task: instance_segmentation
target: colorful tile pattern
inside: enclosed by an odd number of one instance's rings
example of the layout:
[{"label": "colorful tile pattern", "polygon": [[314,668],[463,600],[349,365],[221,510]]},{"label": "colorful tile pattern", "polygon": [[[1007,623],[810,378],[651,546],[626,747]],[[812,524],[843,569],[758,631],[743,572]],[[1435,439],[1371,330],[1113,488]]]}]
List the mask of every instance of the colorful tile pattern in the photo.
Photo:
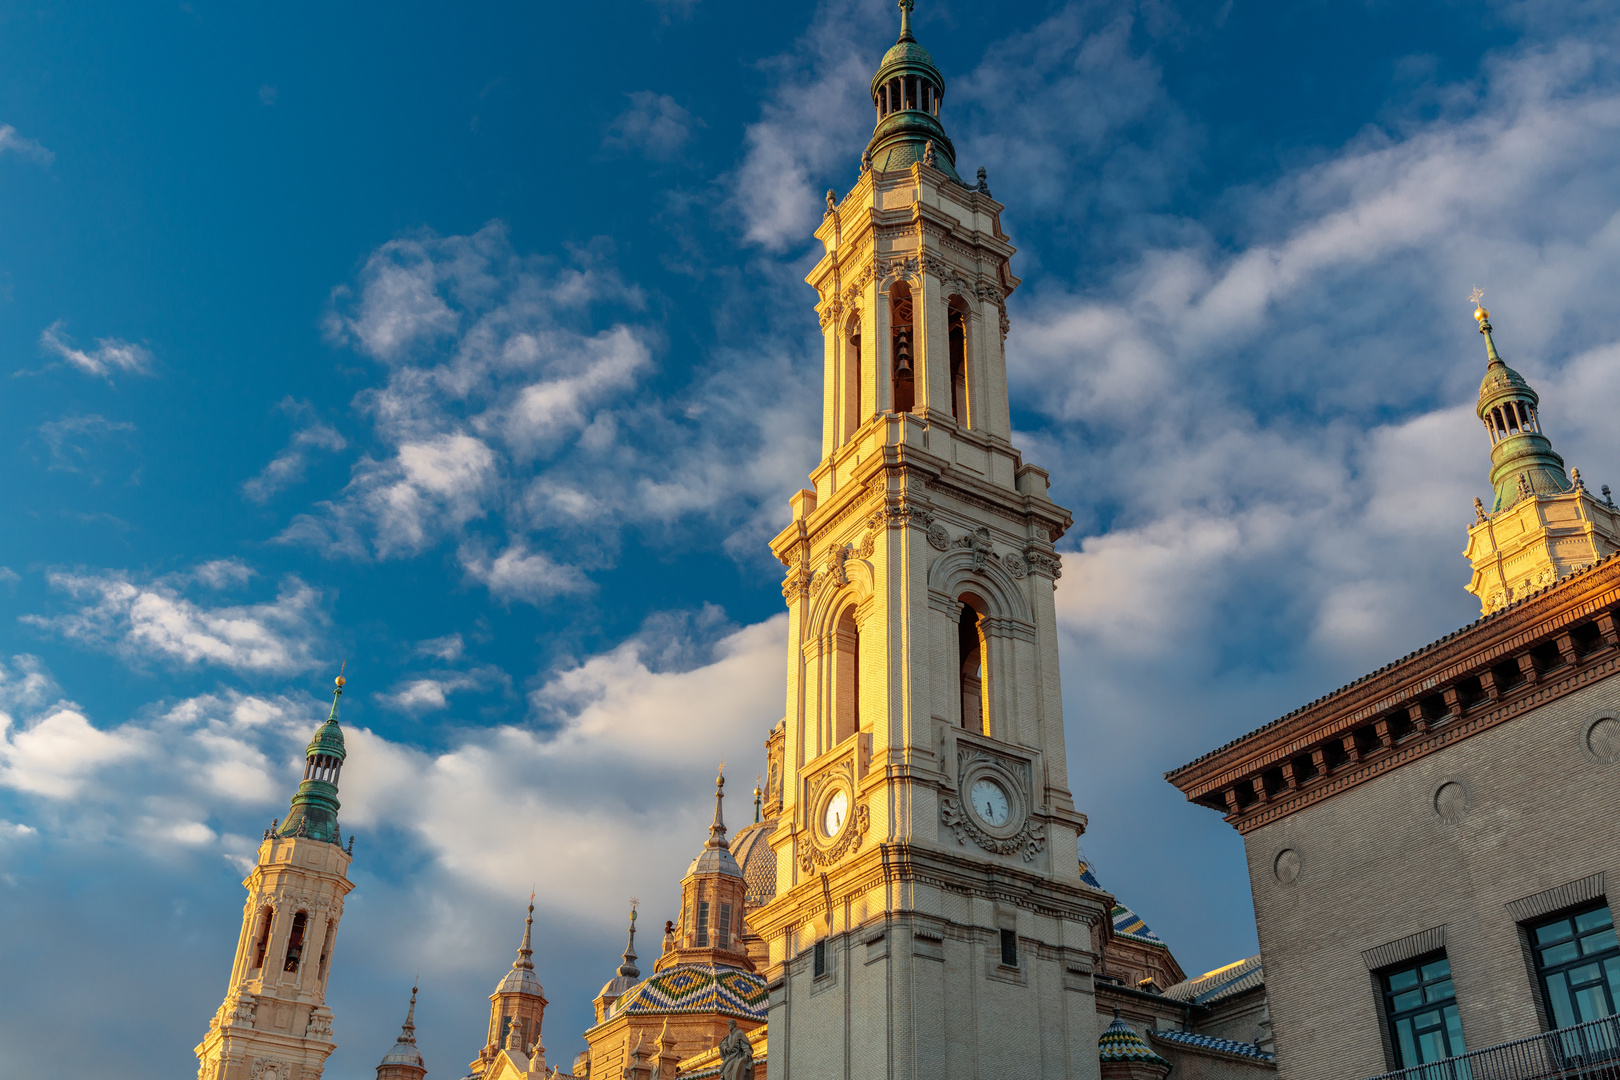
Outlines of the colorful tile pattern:
[{"label": "colorful tile pattern", "polygon": [[765,979],[743,969],[696,963],[677,965],[643,980],[620,997],[613,1014],[709,1013],[762,1022],[767,1019],[767,996]]},{"label": "colorful tile pattern", "polygon": [[1099,1039],[1099,1058],[1101,1062],[1140,1062],[1163,1065],[1168,1069],[1171,1063],[1152,1050],[1133,1027],[1116,1014],[1115,1018]]},{"label": "colorful tile pattern", "polygon": [[1268,1062],[1273,1061],[1276,1055],[1264,1051],[1254,1044],[1219,1038],[1188,1032],[1155,1030],[1149,1033],[1153,1041],[1160,1041],[1176,1046],[1182,1046],[1213,1050]]}]

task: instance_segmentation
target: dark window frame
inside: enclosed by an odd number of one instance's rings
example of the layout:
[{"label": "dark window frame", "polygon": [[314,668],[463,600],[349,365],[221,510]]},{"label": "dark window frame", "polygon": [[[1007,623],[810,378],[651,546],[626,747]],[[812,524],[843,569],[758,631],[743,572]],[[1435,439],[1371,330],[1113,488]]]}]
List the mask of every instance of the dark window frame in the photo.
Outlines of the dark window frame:
[{"label": "dark window frame", "polygon": [[[1406,1069],[1466,1053],[1466,1039],[1461,1029],[1457,998],[1448,955],[1442,950],[1409,959],[1382,969],[1375,974],[1380,1000],[1383,1034],[1395,1069]],[[1421,1056],[1421,1037],[1438,1032],[1446,1052],[1439,1057],[1425,1060],[1409,1060],[1402,1038],[1402,1024],[1410,1024],[1411,1049]],[[1419,1031],[1416,1023],[1432,1013],[1439,1013],[1440,1024]],[[1402,1003],[1414,993],[1421,995],[1417,1003]],[[1430,971],[1442,962],[1446,965],[1443,972]],[[1403,977],[1416,973],[1416,981],[1406,982]],[[1448,986],[1450,993],[1447,997],[1441,991],[1442,984]]]},{"label": "dark window frame", "polygon": [[812,960],[813,978],[821,978],[828,974],[826,954],[826,941],[822,940],[814,943],[812,950]]},{"label": "dark window frame", "polygon": [[[1570,975],[1590,966],[1599,969],[1596,981],[1588,980],[1581,985],[1580,991],[1599,990],[1608,1015],[1614,1015],[1620,995],[1620,940],[1616,940],[1612,909],[1605,898],[1548,915],[1522,925],[1535,985],[1538,1009],[1544,1030],[1556,1030],[1601,1017],[1581,1015],[1581,997],[1570,990]],[[1564,981],[1564,1009],[1560,1009],[1549,981],[1554,975]],[[1571,931],[1567,937],[1557,938],[1542,932],[1566,925]],[[1550,959],[1546,956],[1570,945],[1577,947],[1573,955]],[[1585,918],[1600,912],[1608,916],[1606,924],[1591,922]],[[1592,938],[1602,939],[1606,934],[1611,944],[1596,943],[1590,952],[1587,947]]]},{"label": "dark window frame", "polygon": [[1000,932],[1001,966],[1012,968],[1019,968],[1019,960],[1017,942],[1017,933],[1015,929],[1001,928]]}]

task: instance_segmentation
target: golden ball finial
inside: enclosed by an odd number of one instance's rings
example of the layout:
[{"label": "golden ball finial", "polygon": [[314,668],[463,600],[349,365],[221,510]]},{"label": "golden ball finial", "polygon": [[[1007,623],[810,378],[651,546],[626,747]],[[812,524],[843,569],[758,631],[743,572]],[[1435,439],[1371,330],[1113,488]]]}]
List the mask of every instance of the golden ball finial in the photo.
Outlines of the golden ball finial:
[{"label": "golden ball finial", "polygon": [[340,689],[345,686],[346,682],[345,677],[341,675],[335,678],[335,685]]},{"label": "golden ball finial", "polygon": [[1473,316],[1476,322],[1482,323],[1489,319],[1489,311],[1481,306],[1474,311]]}]

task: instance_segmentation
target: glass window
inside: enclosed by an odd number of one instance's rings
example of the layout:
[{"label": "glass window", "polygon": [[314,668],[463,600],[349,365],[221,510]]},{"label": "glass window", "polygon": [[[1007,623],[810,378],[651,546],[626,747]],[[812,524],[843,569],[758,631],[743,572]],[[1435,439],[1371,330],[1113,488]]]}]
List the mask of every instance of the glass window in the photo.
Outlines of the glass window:
[{"label": "glass window", "polygon": [[1465,1049],[1448,959],[1441,956],[1388,972],[1384,976],[1386,1014],[1400,1069],[1421,1065],[1464,1053]]},{"label": "glass window", "polygon": [[826,941],[817,941],[813,947],[813,976],[818,978],[826,974]]},{"label": "glass window", "polygon": [[705,900],[697,902],[696,929],[696,947],[707,947],[709,943],[709,902]]},{"label": "glass window", "polygon": [[1553,1028],[1563,1028],[1612,1015],[1620,985],[1620,948],[1609,907],[1605,905],[1563,916],[1529,927],[1539,980]]},{"label": "glass window", "polygon": [[1017,935],[1015,929],[1000,929],[1001,964],[1008,967],[1018,967]]}]

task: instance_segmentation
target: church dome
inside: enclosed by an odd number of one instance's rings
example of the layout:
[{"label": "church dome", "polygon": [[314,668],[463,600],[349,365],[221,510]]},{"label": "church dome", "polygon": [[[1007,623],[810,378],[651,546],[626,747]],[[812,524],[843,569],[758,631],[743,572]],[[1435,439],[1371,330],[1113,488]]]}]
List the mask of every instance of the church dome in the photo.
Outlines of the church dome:
[{"label": "church dome", "polygon": [[690,865],[687,871],[687,876],[699,873],[719,873],[739,877],[744,877],[741,868],[729,850],[722,847],[706,847]]},{"label": "church dome", "polygon": [[326,720],[317,730],[312,741],[306,749],[306,757],[324,755],[342,760],[346,755],[343,734],[334,714]]},{"label": "church dome", "polygon": [[401,1038],[389,1052],[381,1060],[379,1064],[383,1066],[396,1065],[403,1065],[415,1068],[425,1068],[424,1059],[413,1042],[408,1042]]},{"label": "church dome", "polygon": [[731,850],[747,884],[746,903],[749,908],[758,907],[774,897],[776,886],[776,855],[767,840],[777,823],[774,819],[754,823],[739,831],[731,841]]},{"label": "church dome", "polygon": [[707,963],[682,963],[654,974],[624,993],[612,1011],[613,1016],[624,1014],[639,1015],[673,1013],[708,1013],[763,1023],[767,1018],[768,997],[766,979],[761,975],[739,968]]},{"label": "church dome", "polygon": [[883,171],[902,170],[920,162],[939,169],[957,182],[954,147],[938,118],[944,94],[944,79],[928,51],[915,41],[910,24],[912,0],[899,0],[902,18],[899,40],[885,54],[870,84],[870,94],[877,113],[877,122],[864,159],[874,168]]},{"label": "church dome", "polygon": [[544,996],[542,985],[532,968],[514,967],[508,971],[493,992],[497,994],[510,993],[521,993],[539,996]]}]

